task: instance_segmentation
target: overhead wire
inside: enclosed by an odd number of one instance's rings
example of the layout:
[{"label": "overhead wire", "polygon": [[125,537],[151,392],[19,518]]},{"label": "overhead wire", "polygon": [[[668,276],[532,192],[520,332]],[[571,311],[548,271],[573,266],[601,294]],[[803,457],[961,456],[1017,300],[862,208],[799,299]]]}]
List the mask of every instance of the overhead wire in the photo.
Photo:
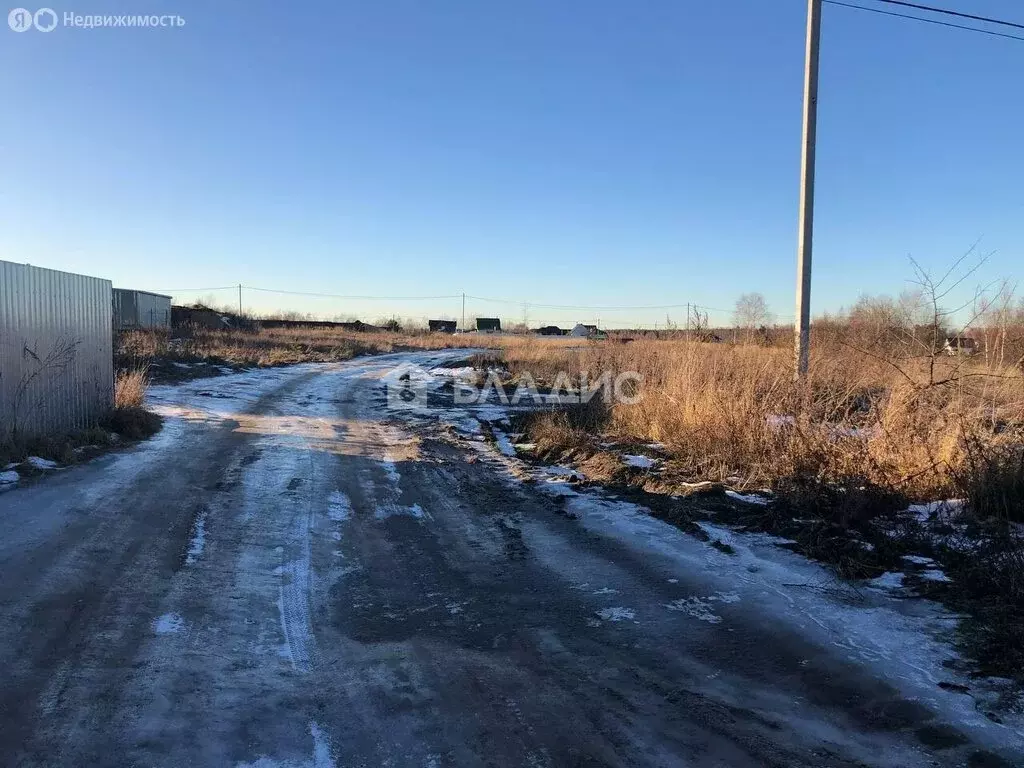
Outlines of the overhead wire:
[{"label": "overhead wire", "polygon": [[[822,0],[826,4],[864,11],[883,15],[928,23],[945,27],[1024,42],[1024,37],[982,28],[958,24],[937,19],[933,19],[876,8],[840,0]],[[894,2],[894,0],[876,0],[880,2]],[[1009,26],[1019,26],[1010,22],[1004,22]]]}]

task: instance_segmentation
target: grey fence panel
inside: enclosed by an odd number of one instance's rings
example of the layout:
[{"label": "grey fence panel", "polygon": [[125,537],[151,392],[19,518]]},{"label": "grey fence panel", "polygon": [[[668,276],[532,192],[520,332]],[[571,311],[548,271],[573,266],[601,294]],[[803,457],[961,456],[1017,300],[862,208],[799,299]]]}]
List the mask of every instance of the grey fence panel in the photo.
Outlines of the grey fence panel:
[{"label": "grey fence panel", "polygon": [[119,330],[171,328],[171,297],[139,290],[114,288],[113,293],[113,317],[114,327]]},{"label": "grey fence panel", "polygon": [[113,405],[112,320],[112,286],[108,280],[0,261],[0,439],[52,434],[90,426]]},{"label": "grey fence panel", "polygon": [[171,297],[141,291],[136,294],[137,300],[139,326],[149,329],[170,327],[171,304]]}]

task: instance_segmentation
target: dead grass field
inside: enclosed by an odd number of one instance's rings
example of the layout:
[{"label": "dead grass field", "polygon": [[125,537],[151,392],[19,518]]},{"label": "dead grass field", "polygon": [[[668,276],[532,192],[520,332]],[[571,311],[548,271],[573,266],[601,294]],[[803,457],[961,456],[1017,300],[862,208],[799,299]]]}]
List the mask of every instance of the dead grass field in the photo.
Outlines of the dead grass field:
[{"label": "dead grass field", "polygon": [[[768,487],[781,478],[803,473],[827,481],[872,483],[921,499],[945,498],[968,490],[967,480],[982,457],[1005,451],[1009,454],[1024,441],[1024,380],[1019,369],[983,367],[947,357],[894,364],[847,349],[816,349],[806,386],[793,383],[791,353],[785,349],[675,341],[638,340],[628,344],[608,342],[572,344],[530,339],[505,339],[500,356],[513,380],[526,373],[549,383],[559,371],[595,376],[604,371],[637,371],[643,379],[641,402],[590,408],[586,420],[574,424],[565,414],[551,413],[533,423],[533,436],[552,447],[580,445],[595,431],[610,439],[664,444],[676,472],[691,480],[719,480],[744,488]],[[1000,504],[993,498],[988,504],[995,514]]]},{"label": "dead grass field", "polygon": [[[406,334],[387,332],[364,333],[328,328],[300,328],[261,329],[257,331],[192,329],[175,331],[174,337],[165,332],[132,331],[120,334],[115,343],[115,368],[120,370],[145,369],[153,381],[171,381],[220,372],[203,366],[237,368],[268,367],[306,362],[335,362],[347,360],[359,355],[384,353],[413,349],[436,349],[450,347],[480,345],[480,337],[433,334]],[[196,366],[190,371],[180,366]]]}]

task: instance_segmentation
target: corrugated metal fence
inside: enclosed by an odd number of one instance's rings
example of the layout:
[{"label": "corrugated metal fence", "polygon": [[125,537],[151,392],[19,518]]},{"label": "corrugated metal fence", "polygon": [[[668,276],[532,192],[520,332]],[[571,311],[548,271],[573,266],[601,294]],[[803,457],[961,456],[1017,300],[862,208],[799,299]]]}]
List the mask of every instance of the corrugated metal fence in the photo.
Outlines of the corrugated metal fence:
[{"label": "corrugated metal fence", "polygon": [[150,329],[171,327],[171,297],[144,291],[113,288],[113,313],[114,327],[120,330],[139,328]]},{"label": "corrugated metal fence", "polygon": [[0,261],[0,439],[15,436],[21,437],[60,432],[91,425],[113,405],[112,331],[111,326],[112,285],[108,280]]}]

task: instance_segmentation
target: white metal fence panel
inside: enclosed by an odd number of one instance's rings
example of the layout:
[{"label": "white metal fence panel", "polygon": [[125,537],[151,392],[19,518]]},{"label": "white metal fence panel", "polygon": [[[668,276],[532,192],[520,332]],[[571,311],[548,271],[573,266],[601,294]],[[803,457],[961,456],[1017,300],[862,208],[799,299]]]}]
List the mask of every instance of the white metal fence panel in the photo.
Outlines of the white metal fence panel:
[{"label": "white metal fence panel", "polygon": [[31,436],[62,432],[91,425],[113,405],[112,331],[111,327],[112,285],[108,280],[0,261],[0,438]]}]

